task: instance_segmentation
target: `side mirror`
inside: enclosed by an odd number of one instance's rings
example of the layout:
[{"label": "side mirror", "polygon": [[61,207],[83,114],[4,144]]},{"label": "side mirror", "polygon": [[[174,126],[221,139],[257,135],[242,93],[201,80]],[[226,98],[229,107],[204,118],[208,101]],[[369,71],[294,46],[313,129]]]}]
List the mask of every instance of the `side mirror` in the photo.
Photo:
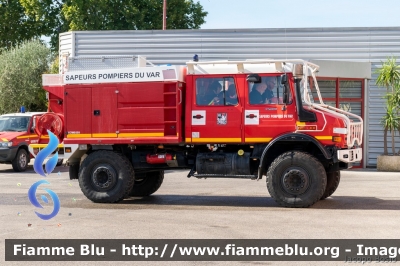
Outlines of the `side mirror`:
[{"label": "side mirror", "polygon": [[246,79],[248,82],[257,83],[261,83],[261,77],[257,74],[249,74]]},{"label": "side mirror", "polygon": [[38,116],[33,116],[32,119],[32,124],[30,130],[31,133],[35,133],[36,122],[38,121],[36,121],[38,118]]},{"label": "side mirror", "polygon": [[287,82],[287,76],[288,75],[285,74],[281,75],[281,84],[287,84],[288,80]]},{"label": "side mirror", "polygon": [[289,103],[289,85],[288,81],[287,76],[288,75],[284,74],[282,75],[281,76],[281,84],[285,85],[284,86],[283,93],[283,102],[285,105]]}]

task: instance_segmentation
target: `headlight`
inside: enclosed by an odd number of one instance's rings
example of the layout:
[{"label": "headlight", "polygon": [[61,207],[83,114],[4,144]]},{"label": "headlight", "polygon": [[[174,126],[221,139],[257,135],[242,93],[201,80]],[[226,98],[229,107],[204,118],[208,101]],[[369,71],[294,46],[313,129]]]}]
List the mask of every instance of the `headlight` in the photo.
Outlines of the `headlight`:
[{"label": "headlight", "polygon": [[0,147],[11,147],[13,143],[11,142],[0,142]]}]

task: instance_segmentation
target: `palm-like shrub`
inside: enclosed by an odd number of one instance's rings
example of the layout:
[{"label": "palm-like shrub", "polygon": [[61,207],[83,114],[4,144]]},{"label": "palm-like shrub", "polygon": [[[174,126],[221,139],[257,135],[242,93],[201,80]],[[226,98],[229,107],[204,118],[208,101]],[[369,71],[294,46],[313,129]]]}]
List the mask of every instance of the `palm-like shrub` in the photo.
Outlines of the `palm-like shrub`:
[{"label": "palm-like shrub", "polygon": [[[385,97],[386,103],[385,109],[386,111],[384,116],[381,121],[384,129],[384,155],[388,155],[387,138],[387,134],[389,131],[391,135],[392,153],[394,156],[396,154],[395,147],[395,137],[396,131],[400,131],[400,66],[396,62],[396,58],[392,57],[387,59],[387,61],[383,63],[381,68],[380,68],[375,72],[379,75],[375,83],[379,86],[386,87],[386,93]],[[400,155],[400,149],[399,152]]]}]

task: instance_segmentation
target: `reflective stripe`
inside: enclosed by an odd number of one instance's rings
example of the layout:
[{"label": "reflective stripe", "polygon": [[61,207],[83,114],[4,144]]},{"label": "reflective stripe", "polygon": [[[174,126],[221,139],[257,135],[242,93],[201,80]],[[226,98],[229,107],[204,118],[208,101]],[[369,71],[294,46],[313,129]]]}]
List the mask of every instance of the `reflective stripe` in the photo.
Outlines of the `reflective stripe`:
[{"label": "reflective stripe", "polygon": [[[29,146],[33,148],[44,148],[49,144],[30,144]],[[56,147],[61,148],[65,147],[64,146],[64,144],[60,144]]]},{"label": "reflective stripe", "polygon": [[38,138],[38,135],[25,135],[21,136],[18,136],[17,139],[26,138]]},{"label": "reflective stripe", "polygon": [[102,137],[106,138],[109,137],[117,137],[117,134],[115,133],[95,133],[97,134],[92,134],[92,137],[100,138]]},{"label": "reflective stripe", "polygon": [[211,143],[220,143],[237,142],[241,143],[241,138],[192,138],[192,141],[190,142],[194,142]]},{"label": "reflective stripe", "polygon": [[118,134],[118,137],[163,137],[164,135],[164,133],[162,132],[156,132],[152,133],[122,133]]},{"label": "reflective stripe", "polygon": [[331,140],[332,142],[332,137],[334,136],[315,136],[316,139],[321,140]]},{"label": "reflective stripe", "polygon": [[245,142],[269,142],[273,139],[271,138],[245,138]]},{"label": "reflective stripe", "polygon": [[69,134],[68,133],[67,138],[91,138],[91,134]]}]

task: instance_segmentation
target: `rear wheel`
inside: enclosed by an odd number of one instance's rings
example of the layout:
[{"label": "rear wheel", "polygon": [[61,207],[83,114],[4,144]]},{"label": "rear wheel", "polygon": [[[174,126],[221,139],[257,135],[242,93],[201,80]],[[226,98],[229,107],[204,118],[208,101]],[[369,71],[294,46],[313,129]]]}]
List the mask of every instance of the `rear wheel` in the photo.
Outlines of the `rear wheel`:
[{"label": "rear wheel", "polygon": [[13,170],[16,172],[22,172],[26,170],[29,162],[29,159],[27,151],[25,149],[21,148],[22,149],[18,150],[16,157],[13,159],[12,164]]},{"label": "rear wheel", "polygon": [[164,171],[156,171],[152,172],[148,172],[140,173],[135,174],[135,182],[133,187],[129,194],[131,196],[148,196],[156,192],[160,187],[163,181],[164,177]]},{"label": "rear wheel", "polygon": [[296,151],[290,151],[282,154],[273,161],[267,172],[267,187],[270,194],[279,205],[286,207],[309,207],[319,200],[325,191],[327,179],[325,170],[322,164],[314,157],[307,153]]},{"label": "rear wheel", "polygon": [[335,192],[339,185],[340,181],[340,171],[334,171],[336,172],[327,173],[327,184],[326,189],[323,195],[322,194],[321,200],[323,200],[330,196]]},{"label": "rear wheel", "polygon": [[111,151],[101,150],[89,154],[82,163],[79,172],[79,184],[82,191],[87,198],[94,202],[101,203],[112,203],[120,201],[126,197],[132,189],[134,182],[134,171],[132,165],[125,156]]}]

